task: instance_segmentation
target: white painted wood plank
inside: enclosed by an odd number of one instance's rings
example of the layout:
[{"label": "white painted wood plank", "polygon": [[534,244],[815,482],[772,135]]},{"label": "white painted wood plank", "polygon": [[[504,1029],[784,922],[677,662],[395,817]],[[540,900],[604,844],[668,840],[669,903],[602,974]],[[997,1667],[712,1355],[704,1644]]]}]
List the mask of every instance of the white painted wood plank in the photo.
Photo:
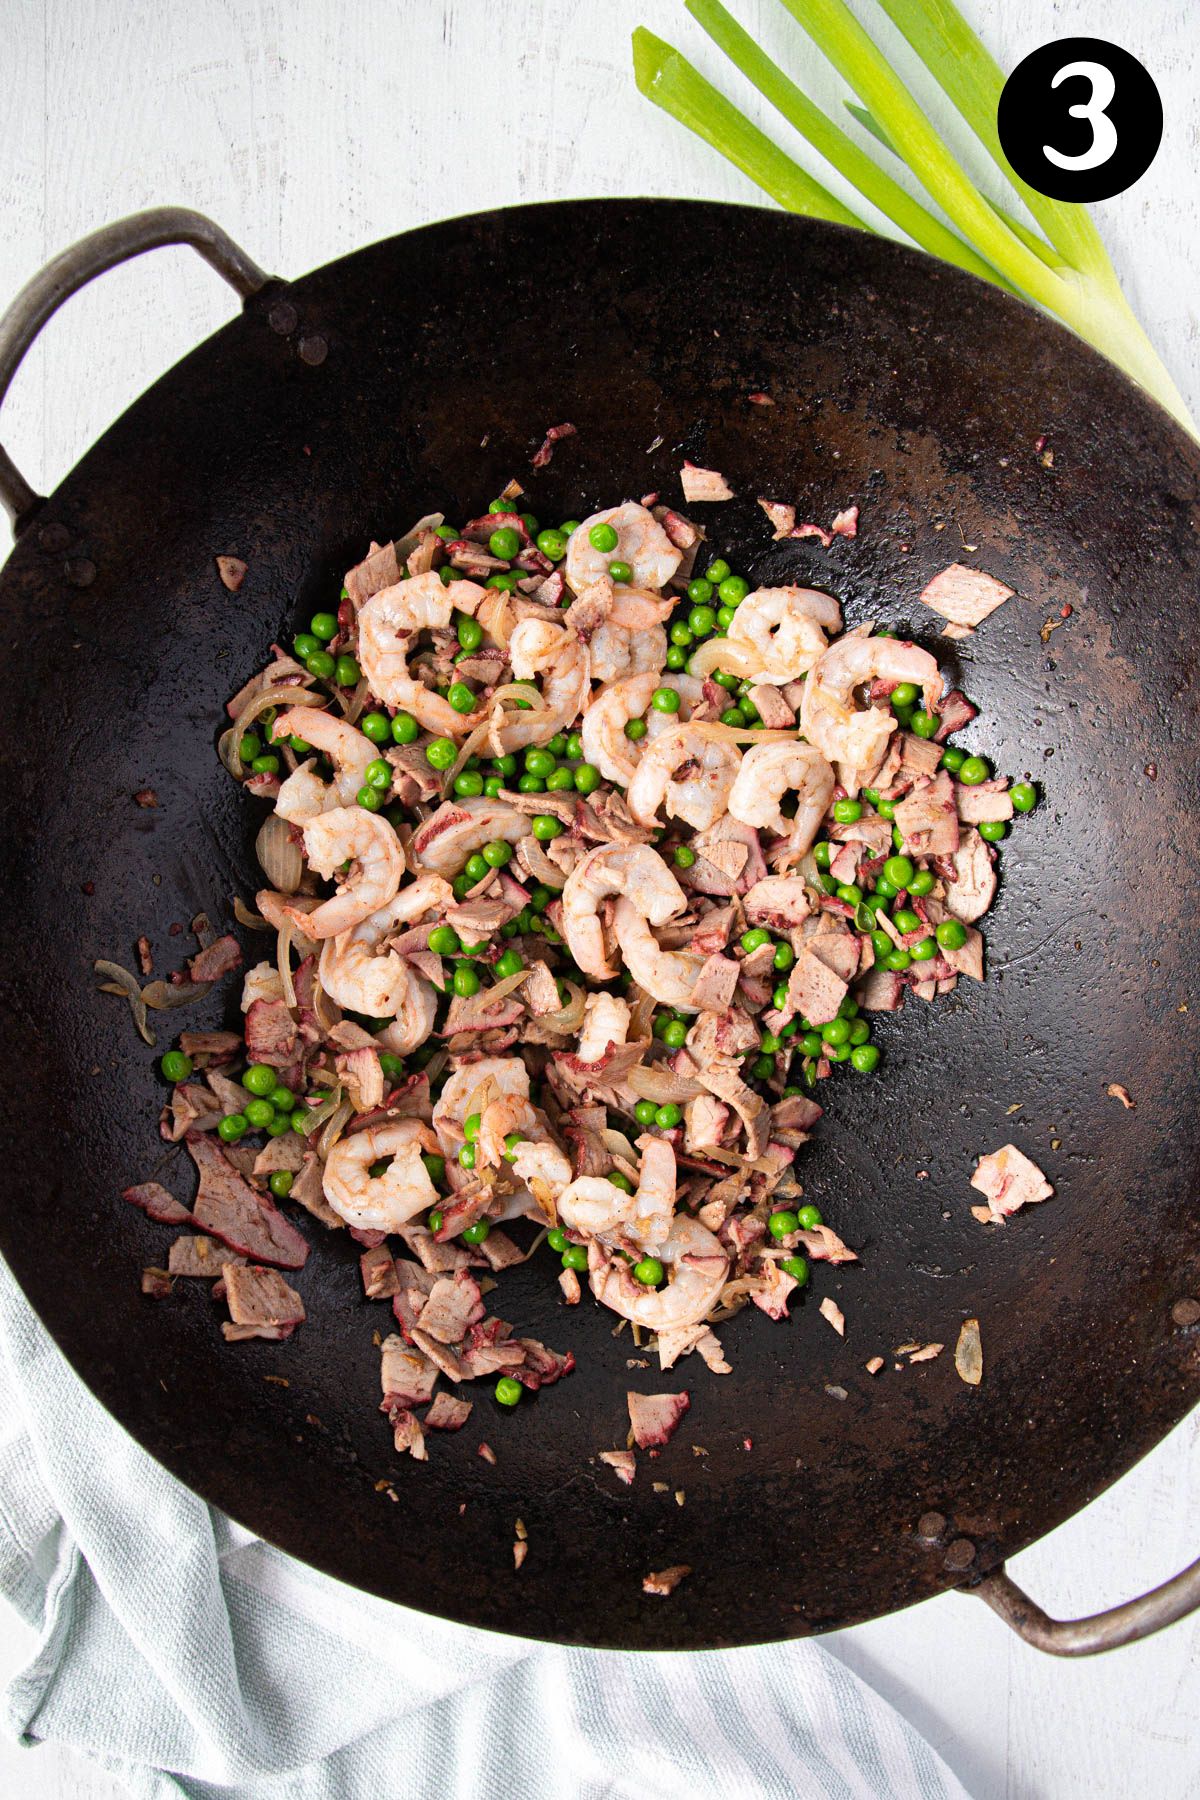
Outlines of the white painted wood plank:
[{"label": "white painted wood plank", "polygon": [[[509,0],[501,12],[479,0],[204,0],[185,8],[136,0],[9,0],[4,22],[5,80],[0,86],[0,304],[53,252],[87,230],[137,208],[176,200],[212,214],[262,263],[288,276],[413,224],[481,207],[574,195],[651,192],[756,201],[752,184],[636,95],[629,74],[629,30],[640,21],[675,42],[785,144],[789,133],[722,61],[676,0]],[[1200,1791],[1200,1627],[1191,1624],[1101,1662],[1065,1666],[1024,1650],[978,1602],[954,1596],[842,1635],[835,1649],[909,1712],[981,1800],[1115,1800],[1134,1793],[1176,1800]],[[1005,67],[1050,37],[1081,33],[1111,37],[1144,59],[1161,87],[1168,126],[1156,167],[1139,187],[1096,211],[1124,285],[1194,409],[1200,409],[1200,333],[1190,271],[1198,236],[1195,11],[1187,0],[963,0]],[[35,482],[50,485],[147,384],[235,309],[233,299],[188,251],[167,251],[106,277],[49,327],[5,405],[0,435]],[[1088,1512],[1018,1560],[1014,1573],[1051,1611],[1089,1611],[1159,1581],[1198,1552],[1191,1495],[1200,1487],[1200,1423],[1191,1420]],[[0,1790],[18,1800],[113,1800],[121,1784],[57,1747],[26,1755],[0,1741]],[[730,0],[734,11],[826,107],[839,114],[844,87],[774,0]],[[7,1618],[0,1630],[0,1680],[21,1661],[29,1635]],[[948,135],[997,197],[1001,179],[955,129]],[[913,63],[886,24],[879,32],[904,68]],[[852,199],[836,176],[821,173],[836,193]]]}]

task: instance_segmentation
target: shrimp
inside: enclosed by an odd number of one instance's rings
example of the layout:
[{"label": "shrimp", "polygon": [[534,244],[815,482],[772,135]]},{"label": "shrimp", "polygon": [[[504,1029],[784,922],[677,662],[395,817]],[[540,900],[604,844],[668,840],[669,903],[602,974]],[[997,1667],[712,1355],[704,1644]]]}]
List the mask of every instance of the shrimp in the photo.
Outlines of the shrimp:
[{"label": "shrimp", "polygon": [[[407,1119],[374,1128],[366,1128],[338,1141],[329,1152],[323,1175],[323,1192],[330,1206],[346,1223],[360,1230],[397,1231],[421,1212],[437,1204],[438,1194],[422,1160],[422,1152],[437,1153],[438,1141],[431,1129],[418,1119]],[[370,1174],[373,1164],[390,1158],[389,1166],[378,1175]]]},{"label": "shrimp", "polygon": [[353,805],[358,790],[364,785],[366,767],[376,756],[375,748],[359,730],[321,709],[292,707],[278,714],[272,729],[277,740],[294,735],[326,754],[333,763],[335,773],[332,785],[321,780],[312,761],[305,762],[282,782],[276,801],[276,813],[289,822],[302,823],[332,808]]},{"label": "shrimp", "polygon": [[432,1032],[436,1018],[438,995],[432,984],[414,970],[408,969],[403,987],[399,991],[394,1008],[395,1016],[387,1027],[374,1038],[377,1046],[397,1056],[408,1055],[426,1041]]},{"label": "shrimp", "polygon": [[676,692],[680,698],[680,707],[675,713],[661,712],[652,707],[646,717],[646,740],[647,744],[690,719],[694,710],[703,701],[703,682],[692,675],[673,671],[666,671],[659,676],[658,686]]},{"label": "shrimp", "polygon": [[446,801],[418,828],[410,846],[416,863],[446,877],[457,873],[469,857],[489,842],[501,840],[514,844],[530,834],[530,818],[509,805],[485,795]]},{"label": "shrimp", "polygon": [[834,598],[817,590],[786,586],[757,589],[739,604],[726,634],[731,643],[748,646],[760,659],[758,680],[781,686],[804,675],[826,647],[826,632],[840,630],[842,622],[840,606]]},{"label": "shrimp", "polygon": [[692,951],[666,951],[658,944],[645,917],[630,900],[622,896],[617,902],[614,917],[614,931],[624,964],[634,981],[661,1004],[682,1011],[694,1013],[700,1010],[691,1000],[694,987],[706,960],[704,956]]},{"label": "shrimp", "polygon": [[504,1157],[508,1135],[515,1133],[526,1139],[545,1129],[542,1118],[529,1100],[518,1094],[503,1093],[483,1106],[476,1140],[477,1166],[498,1167]]},{"label": "shrimp", "polygon": [[686,896],[662,858],[646,845],[603,844],[589,852],[566,879],[562,899],[562,930],[568,949],[581,969],[596,980],[611,980],[618,972],[607,964],[601,925],[597,913],[600,902],[609,895],[630,895],[642,916],[660,925],[686,908]]},{"label": "shrimp", "polygon": [[[617,507],[595,513],[584,520],[570,536],[563,568],[568,585],[578,593],[606,576],[610,561],[615,559],[627,563],[631,570],[631,585],[638,588],[663,589],[675,573],[683,556],[650,512],[640,504],[628,502]],[[613,548],[600,552],[591,542],[591,530],[606,523],[616,532],[617,542]]]},{"label": "shrimp", "polygon": [[631,1017],[631,1008],[624,999],[602,992],[589,994],[585,1003],[584,1021],[578,1041],[576,1055],[581,1062],[593,1063],[601,1060],[610,1045],[623,1045],[627,1040]]},{"label": "shrimp", "polygon": [[635,774],[637,759],[632,742],[624,734],[624,727],[632,719],[643,715],[659,682],[657,671],[648,670],[612,683],[598,694],[587,707],[579,729],[585,759],[600,769],[604,778],[626,789]]},{"label": "shrimp", "polygon": [[725,814],[743,759],[736,745],[707,731],[704,725],[678,724],[654,738],[643,753],[627,793],[627,801],[634,818],[645,827],[655,825],[659,807],[665,804],[667,816],[680,818],[695,829],[709,828]]},{"label": "shrimp", "polygon": [[498,1094],[529,1100],[530,1072],[521,1058],[484,1057],[457,1070],[448,1078],[433,1109],[432,1119],[433,1127],[446,1153],[455,1154],[464,1140],[463,1121],[476,1094],[488,1082],[494,1083]]},{"label": "shrimp", "polygon": [[644,630],[631,631],[607,619],[592,635],[589,645],[592,679],[607,684],[628,676],[649,671],[658,674],[664,667],[668,650],[667,633],[661,625],[653,625]]},{"label": "shrimp", "polygon": [[677,1213],[664,1242],[655,1249],[655,1257],[671,1270],[671,1280],[662,1289],[645,1288],[630,1277],[624,1264],[607,1260],[592,1268],[588,1281],[596,1299],[643,1328],[660,1331],[697,1323],[705,1317],[717,1301],[728,1277],[729,1260],[718,1238],[689,1214]]},{"label": "shrimp", "polygon": [[864,711],[856,710],[855,689],[875,681],[914,683],[922,689],[927,711],[936,713],[941,699],[941,674],[934,656],[914,645],[886,637],[869,637],[869,625],[838,640],[821,654],[809,673],[801,703],[800,723],[803,734],[831,763],[837,763],[839,778],[852,796],[879,765],[897,721],[890,709],[869,705]]},{"label": "shrimp", "polygon": [[526,712],[495,706],[488,740],[496,757],[544,743],[570,726],[586,704],[590,688],[590,663],[587,647],[564,625],[528,617],[517,624],[509,640],[508,651],[514,677],[521,682],[541,676],[542,707]]},{"label": "shrimp", "polygon": [[668,1240],[674,1215],[676,1188],[676,1163],[674,1150],[669,1140],[645,1134],[636,1141],[643,1153],[637,1190],[625,1193],[604,1177],[579,1177],[560,1193],[557,1204],[559,1217],[566,1226],[586,1236],[607,1239],[620,1234],[647,1251],[655,1251]]},{"label": "shrimp", "polygon": [[[834,771],[821,753],[804,742],[777,741],[750,746],[729,794],[728,811],[742,823],[788,837],[788,860],[798,859],[810,848],[831,800],[835,783]],[[781,811],[780,800],[788,791],[796,792],[798,803],[794,819],[788,819]]]},{"label": "shrimp", "polygon": [[480,721],[476,713],[462,714],[409,673],[407,661],[413,637],[422,629],[446,629],[455,611],[473,615],[484,598],[486,589],[469,580],[455,580],[444,586],[438,573],[431,570],[379,591],[368,599],[358,613],[358,659],[373,695],[388,706],[408,711],[425,729],[458,739]]},{"label": "shrimp", "polygon": [[320,941],[350,930],[394,898],[404,872],[404,857],[394,828],[382,817],[357,806],[334,809],[308,821],[303,828],[305,851],[310,866],[322,877],[329,878],[349,860],[352,866],[336,895],[308,912],[290,903],[280,909],[308,938]]},{"label": "shrimp", "polygon": [[397,925],[417,920],[429,911],[443,911],[455,902],[451,885],[437,874],[422,876],[399,891],[389,903],[346,932],[325,940],[320,957],[320,980],[326,992],[342,1008],[376,1018],[391,1018],[401,1010],[407,988],[416,977],[409,965],[392,950],[379,947]]},{"label": "shrimp", "polygon": [[537,1141],[525,1140],[516,1146],[512,1158],[512,1167],[519,1180],[532,1190],[534,1182],[546,1190],[551,1200],[555,1200],[571,1181],[573,1168],[565,1152],[551,1139]]}]

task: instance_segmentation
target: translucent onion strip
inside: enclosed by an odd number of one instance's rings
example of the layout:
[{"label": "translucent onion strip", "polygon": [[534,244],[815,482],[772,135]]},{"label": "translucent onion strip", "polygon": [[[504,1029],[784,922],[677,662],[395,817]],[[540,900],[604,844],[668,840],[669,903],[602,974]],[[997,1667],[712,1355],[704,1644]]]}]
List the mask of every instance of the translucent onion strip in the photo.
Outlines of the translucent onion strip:
[{"label": "translucent onion strip", "polygon": [[272,888],[282,893],[291,895],[297,891],[303,874],[303,860],[300,848],[293,840],[290,824],[273,811],[264,821],[256,837],[255,850],[258,861]]},{"label": "translucent onion strip", "polygon": [[241,738],[262,713],[274,706],[322,706],[325,696],[308,688],[295,684],[280,684],[264,688],[250,698],[230,728],[223,733],[218,742],[218,753],[223,765],[235,779],[242,780],[246,771],[240,755]]}]

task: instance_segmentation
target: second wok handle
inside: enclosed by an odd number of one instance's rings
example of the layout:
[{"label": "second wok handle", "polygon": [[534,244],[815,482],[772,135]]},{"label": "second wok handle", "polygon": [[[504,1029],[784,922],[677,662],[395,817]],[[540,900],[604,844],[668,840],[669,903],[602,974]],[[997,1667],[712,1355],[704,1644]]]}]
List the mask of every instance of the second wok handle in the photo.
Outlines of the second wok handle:
[{"label": "second wok handle", "polygon": [[[217,225],[203,215],[186,208],[162,207],[132,215],[91,233],[55,257],[21,291],[0,320],[0,404],[2,404],[19,366],[43,326],[67,299],[100,274],[153,248],[189,244],[247,301],[271,280]],[[0,500],[18,532],[41,500],[0,445]]]},{"label": "second wok handle", "polygon": [[1095,1615],[1078,1620],[1062,1621],[1051,1619],[1000,1567],[973,1589],[1024,1641],[1047,1653],[1062,1656],[1086,1656],[1146,1638],[1200,1608],[1200,1558],[1171,1579],[1139,1597]]}]

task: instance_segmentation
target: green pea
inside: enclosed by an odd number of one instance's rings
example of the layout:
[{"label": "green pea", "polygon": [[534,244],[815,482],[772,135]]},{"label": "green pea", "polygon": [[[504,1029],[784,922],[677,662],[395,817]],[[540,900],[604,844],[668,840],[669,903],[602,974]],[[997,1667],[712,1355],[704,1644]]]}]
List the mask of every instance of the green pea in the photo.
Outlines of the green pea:
[{"label": "green pea", "polygon": [[552,815],[537,815],[532,819],[531,828],[532,834],[538,841],[545,842],[551,841],[561,834],[564,828],[561,821]]},{"label": "green pea", "polygon": [[720,722],[724,725],[736,728],[744,728],[746,723],[745,718],[739,707],[730,707],[720,713]]},{"label": "green pea", "polygon": [[874,929],[869,934],[877,959],[881,959],[889,955],[893,947],[893,941],[883,929]]},{"label": "green pea", "polygon": [[937,947],[933,936],[927,936],[912,947],[911,954],[915,963],[929,960],[936,955]]},{"label": "green pea", "polygon": [[276,1113],[266,1127],[267,1134],[271,1137],[280,1136],[291,1129],[291,1115]]},{"label": "green pea", "polygon": [[749,592],[749,583],[743,576],[731,575],[720,580],[718,591],[719,599],[724,605],[735,609]]},{"label": "green pea", "polygon": [[405,712],[398,712],[392,718],[390,728],[392,737],[397,744],[405,745],[414,742],[419,734],[420,728],[415,718]]},{"label": "green pea", "polygon": [[652,1126],[655,1122],[656,1106],[651,1100],[642,1100],[635,1103],[634,1114],[638,1123],[644,1126]]},{"label": "green pea", "polygon": [[356,797],[357,804],[369,812],[378,812],[383,808],[386,796],[378,789],[365,786],[358,790]]},{"label": "green pea", "polygon": [[673,853],[673,859],[677,867],[685,869],[693,867],[697,859],[695,851],[689,846],[681,844],[676,846]]},{"label": "green pea", "polygon": [[880,1060],[880,1051],[874,1044],[864,1043],[854,1047],[851,1051],[850,1060],[854,1069],[861,1073],[870,1073],[876,1069]]},{"label": "green pea", "polygon": [[663,1263],[656,1257],[644,1257],[635,1264],[632,1271],[634,1278],[643,1285],[649,1287],[658,1287],[663,1283],[665,1273]]},{"label": "green pea", "polygon": [[460,535],[456,529],[444,524],[435,528],[437,536],[445,542],[456,542]]},{"label": "green pea", "polygon": [[524,763],[526,772],[543,779],[553,773],[556,766],[556,759],[546,748],[530,748],[525,754]]},{"label": "green pea", "polygon": [[390,789],[393,774],[391,765],[383,758],[375,758],[367,764],[363,772],[364,785],[383,791]]},{"label": "green pea", "polygon": [[608,564],[608,575],[615,584],[627,584],[631,581],[633,572],[630,564],[620,560],[614,560]]},{"label": "green pea", "polygon": [[386,714],[378,711],[372,711],[365,714],[359,722],[359,730],[374,744],[388,743],[392,741],[392,722]]},{"label": "green pea", "polygon": [[277,1074],[274,1068],[265,1064],[250,1064],[243,1074],[240,1082],[251,1094],[262,1097],[268,1095],[276,1084]]},{"label": "green pea", "polygon": [[870,1027],[866,1020],[856,1019],[851,1025],[848,1041],[852,1047],[865,1042],[869,1039]]},{"label": "green pea", "polygon": [[863,898],[863,890],[856,884],[839,884],[836,889],[836,895],[845,904],[855,907],[861,903]]},{"label": "green pea", "polygon": [[498,772],[507,777],[511,777],[516,774],[518,766],[516,756],[511,753],[507,753],[493,760],[493,766]]},{"label": "green pea", "polygon": [[275,1116],[273,1108],[269,1100],[261,1097],[247,1101],[242,1110],[248,1124],[255,1129],[263,1129]]},{"label": "green pea", "polygon": [[670,626],[669,635],[670,641],[673,646],[686,649],[691,646],[694,641],[694,636],[688,625],[678,620]]},{"label": "green pea", "polygon": [[574,532],[580,528],[581,521],[574,519],[569,519],[562,522],[558,528],[565,537],[569,538]]},{"label": "green pea", "polygon": [[823,1224],[823,1215],[816,1205],[809,1203],[797,1209],[797,1218],[798,1228],[806,1230],[815,1230]]},{"label": "green pea", "polygon": [[740,941],[742,949],[749,954],[763,945],[771,942],[771,935],[769,930],[760,927],[750,929],[743,934]]},{"label": "green pea", "polygon": [[533,888],[530,897],[530,902],[535,912],[542,912],[555,897],[554,891],[543,884],[539,884]]},{"label": "green pea", "polygon": [[906,933],[917,930],[922,922],[918,914],[908,908],[898,908],[893,915],[893,921],[897,929],[902,933]]},{"label": "green pea", "polygon": [[546,779],[545,786],[547,792],[562,792],[574,789],[574,772],[566,767],[559,767],[554,769]]},{"label": "green pea", "polygon": [[432,767],[439,770],[448,770],[457,759],[458,751],[454,741],[448,738],[435,738],[427,744],[425,752],[427,760]]},{"label": "green pea", "polygon": [[859,1003],[848,994],[839,1005],[838,1016],[844,1019],[852,1019],[859,1013]]},{"label": "green pea", "polygon": [[268,1178],[268,1186],[272,1194],[279,1198],[284,1198],[289,1194],[295,1179],[293,1171],[286,1169],[279,1169],[271,1172]]},{"label": "green pea", "polygon": [[728,690],[736,689],[738,678],[722,670],[714,670],[711,679],[718,685]]},{"label": "green pea", "polygon": [[946,745],[943,749],[941,757],[941,765],[952,773],[957,773],[966,759],[967,753],[958,746]]},{"label": "green pea", "polygon": [[918,897],[923,897],[930,894],[935,884],[935,877],[932,871],[925,869],[918,869],[914,874],[909,884],[908,892],[912,895]]},{"label": "green pea", "polygon": [[430,950],[439,955],[456,955],[460,948],[460,937],[453,927],[444,924],[434,927],[430,933],[428,943]]},{"label": "green pea", "polygon": [[481,986],[481,980],[477,971],[469,964],[457,966],[454,972],[452,984],[455,995],[466,998],[478,992]]},{"label": "green pea", "polygon": [[453,709],[460,714],[469,714],[474,710],[476,703],[476,696],[473,689],[467,684],[463,682],[454,682],[447,691],[446,698]]},{"label": "green pea", "polygon": [[566,553],[567,540],[562,530],[553,528],[545,528],[537,534],[536,543],[540,552],[552,562],[559,562]]},{"label": "green pea", "polygon": [[1028,813],[1035,808],[1038,798],[1036,788],[1030,782],[1018,782],[1011,787],[1009,791],[1014,810],[1020,813]]},{"label": "green pea", "polygon": [[248,1120],[243,1112],[235,1112],[224,1117],[220,1120],[217,1127],[218,1134],[224,1142],[236,1142],[243,1136],[249,1127]]},{"label": "green pea", "polygon": [[821,1026],[824,1044],[838,1046],[847,1042],[850,1034],[850,1023],[846,1020],[838,1017]]},{"label": "green pea", "polygon": [[291,1116],[291,1127],[298,1135],[307,1136],[307,1120],[308,1116],[307,1105],[298,1106]]},{"label": "green pea", "polygon": [[510,592],[515,590],[520,577],[516,572],[499,572],[490,575],[485,586],[489,588]]},{"label": "green pea", "polygon": [[260,738],[254,732],[247,732],[240,739],[238,749],[239,757],[243,763],[251,763],[264,752]]},{"label": "green pea", "polygon": [[688,648],[675,644],[669,644],[666,655],[666,668],[673,672],[679,673],[686,671],[688,660]]},{"label": "green pea", "polygon": [[583,761],[574,769],[574,784],[577,792],[583,795],[588,795],[596,791],[599,787],[602,779],[600,770],[596,766]]},{"label": "green pea", "polygon": [[818,840],[812,847],[813,858],[818,869],[827,870],[834,854],[834,846],[827,840]]},{"label": "green pea", "polygon": [[328,642],[336,636],[338,631],[338,623],[335,613],[323,612],[313,616],[310,625],[311,634],[323,642]]},{"label": "green pea", "polygon": [[912,959],[906,950],[899,948],[893,948],[882,960],[883,967],[890,972],[901,973],[908,969]]},{"label": "green pea", "polygon": [[919,689],[915,684],[908,682],[901,682],[895,686],[890,696],[890,701],[893,708],[901,708],[912,707],[915,703],[919,696]]},{"label": "green pea", "polygon": [[944,950],[957,951],[967,943],[967,931],[963,923],[956,919],[951,918],[943,921],[937,926],[935,934],[938,945]]},{"label": "green pea", "polygon": [[581,1245],[568,1244],[562,1255],[562,1263],[564,1267],[580,1272],[586,1270],[588,1265],[587,1249]]},{"label": "green pea", "polygon": [[494,966],[494,973],[497,980],[503,980],[517,973],[525,967],[524,960],[516,950],[510,949],[500,956]]},{"label": "green pea", "polygon": [[831,1063],[841,1063],[847,1061],[852,1054],[851,1046],[846,1042],[835,1046],[827,1043],[824,1046],[824,1054]]},{"label": "green pea", "polygon": [[507,1376],[502,1376],[497,1380],[494,1391],[495,1398],[501,1404],[507,1407],[514,1407],[520,1402],[523,1391],[522,1385],[514,1378]]},{"label": "green pea", "polygon": [[463,650],[470,652],[476,650],[483,642],[483,629],[477,620],[467,614],[457,614],[456,631],[458,641]]},{"label": "green pea", "polygon": [[356,686],[361,678],[361,669],[359,663],[352,655],[342,654],[336,658],[334,678],[338,686],[349,688]]},{"label": "green pea", "polygon": [[406,1073],[403,1058],[388,1051],[378,1052],[381,1069],[385,1078],[392,1080],[399,1080]]},{"label": "green pea", "polygon": [[687,1026],[679,1020],[673,1020],[667,1024],[662,1033],[662,1040],[668,1048],[679,1049],[684,1045],[687,1034]]},{"label": "green pea", "polygon": [[717,627],[721,634],[726,632],[733,620],[735,611],[733,607],[724,604],[717,609]]},{"label": "green pea", "polygon": [[465,861],[464,872],[473,885],[486,877],[489,872],[489,866],[479,853],[475,853]]},{"label": "green pea", "polygon": [[707,604],[694,606],[689,615],[688,625],[695,637],[701,638],[710,636],[717,627],[717,611]]},{"label": "green pea", "polygon": [[880,817],[889,822],[894,821],[896,804],[893,800],[880,798],[877,810]]},{"label": "green pea", "polygon": [[192,1058],[178,1050],[170,1050],[163,1055],[160,1065],[164,1078],[170,1082],[177,1083],[185,1080],[192,1074],[194,1065]]},{"label": "green pea", "polygon": [[474,1169],[476,1162],[476,1147],[470,1143],[464,1143],[459,1149],[457,1159],[460,1165],[469,1170]]},{"label": "green pea", "polygon": [[474,1246],[483,1242],[490,1233],[491,1225],[489,1220],[485,1216],[465,1228],[460,1235],[464,1243]]},{"label": "green pea", "polygon": [[989,764],[982,756],[970,755],[965,758],[957,773],[958,780],[964,785],[973,786],[988,780],[992,772]]},{"label": "green pea", "polygon": [[[445,1158],[441,1154],[433,1153],[422,1153],[421,1159],[432,1183],[436,1186],[443,1181],[445,1174]],[[441,1221],[440,1216],[436,1227],[433,1223],[434,1215],[430,1214],[430,1229],[435,1230],[440,1228]]]},{"label": "green pea", "polygon": [[862,803],[856,799],[845,798],[835,801],[833,807],[833,814],[836,821],[843,824],[853,823],[861,819],[863,811]]},{"label": "green pea", "polygon": [[505,560],[510,560],[518,554],[521,542],[519,532],[513,527],[504,526],[498,528],[489,535],[488,546],[492,555]]},{"label": "green pea", "polygon": [[702,576],[690,580],[686,589],[688,599],[698,606],[705,605],[710,601],[714,590],[712,582]]},{"label": "green pea", "polygon": [[452,890],[456,899],[464,899],[472,886],[470,879],[463,871],[452,880]]},{"label": "green pea", "polygon": [[568,1241],[562,1228],[554,1227],[547,1232],[547,1242],[550,1248],[560,1255],[566,1250]]},{"label": "green pea", "polygon": [[1006,822],[998,820],[991,821],[981,821],[977,828],[981,837],[987,842],[992,843],[1000,842],[1007,836],[1008,828]]},{"label": "green pea", "polygon": [[835,895],[839,884],[833,876],[826,872],[818,875],[818,882],[824,892],[830,895]]},{"label": "green pea", "polygon": [[307,658],[321,649],[321,641],[310,633],[298,633],[293,641],[293,645],[296,658],[303,663],[307,663]]},{"label": "green pea", "polygon": [[711,563],[706,571],[707,579],[715,586],[731,574],[730,565],[723,559],[718,558]]},{"label": "green pea", "polygon": [[261,774],[278,774],[281,765],[279,757],[270,753],[265,753],[254,758],[250,765],[253,772]]},{"label": "green pea", "polygon": [[773,990],[772,1003],[775,1011],[782,1011],[786,1009],[788,1002],[788,983],[782,982]]},{"label": "green pea", "polygon": [[600,522],[590,528],[589,533],[589,540],[592,547],[602,554],[607,554],[616,549],[618,542],[618,533],[608,522]]},{"label": "green pea", "polygon": [[882,873],[884,877],[892,886],[896,892],[907,888],[915,872],[914,864],[907,855],[898,854],[890,857],[884,863]]},{"label": "green pea", "polygon": [[477,771],[465,769],[454,779],[453,790],[456,795],[462,797],[477,797],[484,793],[484,777]]},{"label": "green pea", "polygon": [[634,1192],[634,1184],[621,1170],[613,1170],[608,1174],[607,1179],[613,1186],[628,1194]]},{"label": "green pea", "polygon": [[767,1080],[771,1078],[775,1071],[774,1057],[761,1053],[752,1064],[750,1072],[753,1077],[758,1080]]},{"label": "green pea", "polygon": [[801,1256],[790,1256],[780,1260],[779,1267],[796,1281],[797,1285],[801,1287],[806,1286],[809,1278],[809,1266],[807,1260]]},{"label": "green pea", "polygon": [[658,1107],[655,1114],[655,1123],[660,1129],[668,1130],[678,1126],[682,1118],[682,1111],[676,1103],[667,1103]]},{"label": "green pea", "polygon": [[667,714],[673,714],[679,711],[681,703],[680,695],[673,689],[668,687],[660,687],[654,691],[651,697],[651,706],[657,711]]},{"label": "green pea", "polygon": [[[647,728],[645,718],[633,718],[628,721],[624,728],[624,734],[632,741],[639,741],[646,736]],[[678,696],[674,697],[678,703]]]},{"label": "green pea", "polygon": [[811,1057],[817,1057],[822,1054],[823,1042],[820,1032],[813,1030],[802,1034],[800,1043],[805,1055]]},{"label": "green pea", "polygon": [[914,734],[923,739],[929,740],[934,738],[939,726],[939,721],[936,716],[924,711],[914,711],[910,723],[910,728]]}]

